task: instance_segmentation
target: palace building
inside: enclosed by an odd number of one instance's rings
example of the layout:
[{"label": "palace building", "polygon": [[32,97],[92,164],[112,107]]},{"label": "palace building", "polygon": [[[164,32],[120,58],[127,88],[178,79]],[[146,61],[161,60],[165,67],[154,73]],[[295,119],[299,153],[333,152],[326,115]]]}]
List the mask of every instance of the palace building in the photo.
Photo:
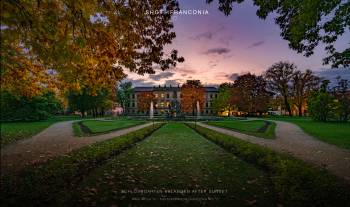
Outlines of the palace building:
[{"label": "palace building", "polygon": [[[125,110],[126,113],[130,115],[145,115],[149,112],[141,112],[138,108],[137,103],[138,105],[138,96],[143,92],[152,92],[155,98],[154,105],[154,115],[166,115],[171,113],[182,114],[181,107],[181,88],[179,85],[174,87],[170,85],[171,86],[162,86],[158,86],[148,87],[135,87],[132,93],[129,98],[130,98],[129,103]],[[204,106],[200,110],[201,115],[213,115],[214,111],[212,107],[213,100],[217,97],[218,93],[218,89],[215,87],[204,87],[205,91],[205,101]]]}]

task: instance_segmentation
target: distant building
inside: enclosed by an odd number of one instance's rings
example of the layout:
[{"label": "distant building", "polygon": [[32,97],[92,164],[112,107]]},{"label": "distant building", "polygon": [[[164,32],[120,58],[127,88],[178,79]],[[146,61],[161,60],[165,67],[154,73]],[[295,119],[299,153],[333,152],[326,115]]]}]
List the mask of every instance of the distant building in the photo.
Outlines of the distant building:
[{"label": "distant building", "polygon": [[[171,86],[138,87],[134,87],[132,95],[131,93],[130,98],[129,104],[125,109],[126,114],[135,115],[145,115],[150,112],[143,112],[139,111],[137,106],[138,100],[138,95],[143,92],[153,92],[155,97],[154,106],[154,114],[157,115],[167,114],[171,113],[182,114],[181,107],[181,88],[179,85],[174,87],[170,85]],[[218,90],[216,87],[205,87],[205,101],[204,105],[202,109],[200,109],[202,115],[214,115],[214,110],[212,107],[213,99],[217,98]]]}]

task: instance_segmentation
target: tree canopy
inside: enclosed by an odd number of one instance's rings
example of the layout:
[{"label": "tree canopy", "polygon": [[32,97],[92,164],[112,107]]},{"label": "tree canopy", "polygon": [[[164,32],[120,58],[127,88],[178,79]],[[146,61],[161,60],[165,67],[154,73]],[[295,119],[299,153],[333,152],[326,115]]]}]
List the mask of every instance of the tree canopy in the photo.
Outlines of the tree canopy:
[{"label": "tree canopy", "polygon": [[[89,87],[93,93],[102,88],[114,86],[116,82],[125,77],[124,70],[126,69],[139,74],[154,73],[153,66],[158,65],[163,71],[185,59],[178,57],[176,50],[172,50],[169,54],[165,53],[164,46],[171,43],[176,34],[170,30],[174,27],[171,21],[172,13],[167,11],[179,9],[176,0],[145,1],[109,0],[68,0],[64,1],[58,0],[29,1],[23,0],[6,0],[1,2],[1,66],[2,88],[17,94],[28,96],[34,96],[40,93],[43,88],[56,87],[67,89],[77,89]],[[166,11],[157,15],[147,15],[145,10],[162,10]]]},{"label": "tree canopy", "polygon": [[[350,65],[350,49],[349,47],[342,51],[337,51],[334,45],[337,39],[350,29],[350,1],[346,0],[253,0],[254,5],[258,7],[256,14],[259,18],[266,19],[267,16],[272,13],[276,14],[275,23],[278,24],[281,30],[280,36],[289,42],[289,47],[294,50],[308,57],[314,53],[314,49],[321,43],[325,43],[325,49],[329,55],[323,59],[323,63],[326,64],[332,63],[332,67],[337,67],[342,66],[346,67]],[[218,0],[219,4],[219,10],[223,12],[226,15],[230,15],[235,3],[241,3],[245,0]],[[214,0],[207,0],[208,4]]]}]

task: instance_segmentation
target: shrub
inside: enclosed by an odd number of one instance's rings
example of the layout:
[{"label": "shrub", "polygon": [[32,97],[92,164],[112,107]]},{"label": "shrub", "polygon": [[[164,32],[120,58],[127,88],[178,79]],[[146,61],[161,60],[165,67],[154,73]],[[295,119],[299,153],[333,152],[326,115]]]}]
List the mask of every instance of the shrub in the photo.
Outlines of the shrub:
[{"label": "shrub", "polygon": [[74,186],[82,179],[93,169],[105,163],[110,158],[118,154],[122,151],[132,146],[137,142],[143,140],[164,124],[159,123],[152,126],[146,127],[119,137],[102,142],[87,146],[39,165],[35,166],[30,166],[23,171],[18,175],[12,175],[1,177],[2,194],[1,195],[1,203],[6,206],[21,206],[30,201],[28,205],[37,206],[49,205],[59,202],[55,199],[64,200],[64,197],[57,196],[60,192],[62,195],[69,196],[69,191],[74,189]]},{"label": "shrub", "polygon": [[281,201],[284,206],[344,206],[344,204],[350,201],[350,191],[349,187],[342,183],[332,175],[325,171],[317,169],[301,161],[284,154],[277,153],[269,149],[226,135],[217,132],[194,124],[189,124],[187,125],[206,138],[216,143],[237,156],[246,161],[252,163],[272,175],[272,181],[275,187],[276,192],[281,193]]}]

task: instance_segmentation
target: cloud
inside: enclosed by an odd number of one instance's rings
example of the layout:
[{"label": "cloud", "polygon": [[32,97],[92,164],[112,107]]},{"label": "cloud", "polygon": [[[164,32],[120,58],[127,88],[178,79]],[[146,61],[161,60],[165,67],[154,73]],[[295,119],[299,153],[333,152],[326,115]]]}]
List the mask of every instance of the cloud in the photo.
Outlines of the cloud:
[{"label": "cloud", "polygon": [[213,48],[209,49],[203,53],[207,55],[213,54],[217,54],[220,55],[229,53],[231,50],[229,48],[221,47],[216,47],[218,48]]},{"label": "cloud", "polygon": [[327,79],[331,81],[330,87],[331,85],[331,87],[336,85],[337,81],[336,79],[339,75],[342,79],[345,79],[350,80],[350,68],[336,68],[332,69],[325,69],[315,70],[314,73],[319,76],[323,78],[323,79]]},{"label": "cloud", "polygon": [[177,79],[175,80],[166,80],[164,84],[167,86],[171,86],[169,85],[173,86],[177,86],[181,84],[182,84],[183,80]]},{"label": "cloud", "polygon": [[149,75],[149,78],[155,81],[158,81],[165,78],[169,78],[173,76],[175,73],[171,72],[163,72],[161,73],[153,75],[155,74],[153,74]]},{"label": "cloud", "polygon": [[251,44],[248,48],[258,47],[265,43],[265,41],[257,41],[259,42],[255,42]]},{"label": "cloud", "polygon": [[188,64],[184,65],[180,66],[182,67],[177,67],[173,70],[179,72],[180,74],[181,72],[183,77],[185,75],[182,74],[187,74],[186,75],[192,74],[196,74],[198,72],[189,65]]},{"label": "cloud", "polygon": [[132,82],[133,87],[146,86],[151,86],[156,85],[156,83],[152,81],[150,81],[143,79],[138,79],[126,78],[121,82],[130,82],[128,81]]},{"label": "cloud", "polygon": [[200,40],[202,39],[211,40],[215,34],[214,33],[214,32],[209,31],[207,32],[201,33],[195,36],[190,37],[190,39],[195,40]]},{"label": "cloud", "polygon": [[238,73],[234,73],[230,75],[227,75],[227,78],[232,81],[234,81],[238,78],[239,74]]},{"label": "cloud", "polygon": [[200,40],[202,39],[207,40],[211,40],[221,31],[225,29],[225,28],[223,25],[221,26],[215,30],[211,31],[204,32],[197,35],[193,36],[190,37],[191,40]]},{"label": "cloud", "polygon": [[230,43],[234,38],[231,36],[223,36],[225,37],[220,37],[218,40],[218,42],[223,44],[224,45],[229,45]]}]

